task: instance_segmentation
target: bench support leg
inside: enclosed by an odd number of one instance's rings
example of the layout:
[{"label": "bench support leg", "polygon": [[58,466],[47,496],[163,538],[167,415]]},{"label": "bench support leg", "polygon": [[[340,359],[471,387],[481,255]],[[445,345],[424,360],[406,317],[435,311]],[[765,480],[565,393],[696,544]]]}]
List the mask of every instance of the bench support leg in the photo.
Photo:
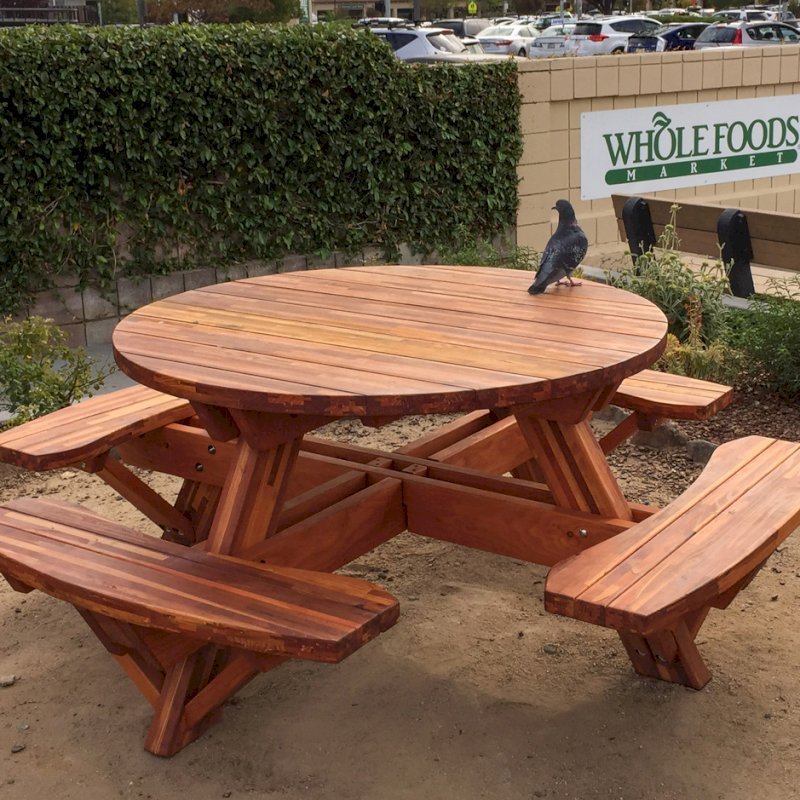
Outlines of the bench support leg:
[{"label": "bench support leg", "polygon": [[681,684],[697,690],[702,689],[711,678],[711,674],[702,659],[694,640],[708,612],[708,607],[688,615],[673,627],[644,636],[620,630],[619,635],[637,673],[669,682]]}]

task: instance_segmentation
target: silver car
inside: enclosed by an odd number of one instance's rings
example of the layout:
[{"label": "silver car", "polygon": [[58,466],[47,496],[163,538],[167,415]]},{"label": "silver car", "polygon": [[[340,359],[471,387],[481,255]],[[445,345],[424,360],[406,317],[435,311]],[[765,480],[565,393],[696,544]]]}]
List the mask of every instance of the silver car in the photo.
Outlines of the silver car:
[{"label": "silver car", "polygon": [[784,23],[764,21],[751,22],[739,21],[730,23],[720,23],[712,25],[702,32],[695,42],[694,49],[699,50],[707,48],[733,46],[752,47],[800,43],[800,31]]},{"label": "silver car", "polygon": [[521,57],[527,57],[531,46],[538,34],[534,27],[526,25],[514,24],[508,25],[504,24],[487,28],[477,35],[486,53],[517,55]]},{"label": "silver car", "polygon": [[575,29],[575,23],[569,23],[562,25],[554,25],[544,30],[534,41],[529,51],[529,57],[534,58],[544,58],[561,56],[565,55],[565,43],[567,36]]}]

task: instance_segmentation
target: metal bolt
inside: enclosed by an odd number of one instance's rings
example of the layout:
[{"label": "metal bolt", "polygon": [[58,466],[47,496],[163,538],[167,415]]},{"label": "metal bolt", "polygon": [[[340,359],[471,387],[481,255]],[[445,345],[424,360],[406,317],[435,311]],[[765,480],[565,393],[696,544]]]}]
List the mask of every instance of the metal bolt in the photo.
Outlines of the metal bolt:
[{"label": "metal bolt", "polygon": [[586,529],[579,529],[579,537],[584,538],[588,536],[588,533]]},{"label": "metal bolt", "polygon": [[199,462],[195,464],[195,470],[198,472],[202,472],[204,468],[203,464]]},{"label": "metal bolt", "polygon": [[216,447],[213,445],[208,445],[207,449],[209,453],[209,454],[213,455],[216,454]]}]

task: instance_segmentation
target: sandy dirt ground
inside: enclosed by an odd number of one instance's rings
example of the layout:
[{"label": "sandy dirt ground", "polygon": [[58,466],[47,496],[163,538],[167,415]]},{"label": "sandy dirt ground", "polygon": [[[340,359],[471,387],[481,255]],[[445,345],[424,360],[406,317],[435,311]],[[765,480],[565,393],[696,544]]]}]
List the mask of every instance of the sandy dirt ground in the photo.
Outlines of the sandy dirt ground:
[{"label": "sandy dirt ground", "polygon": [[[545,569],[405,533],[350,565],[346,571],[383,585],[401,600],[401,620],[395,627],[336,667],[291,662],[254,680],[226,707],[222,722],[171,760],[159,759],[141,749],[151,710],[71,607],[38,593],[17,594],[0,580],[0,678],[14,677],[13,684],[0,689],[0,800],[64,800],[252,798],[366,800],[533,800],[590,800],[786,800],[800,796],[800,624],[800,540],[790,538],[727,612],[713,610],[698,640],[715,678],[701,693],[636,676],[614,632],[546,614],[541,604]],[[614,466],[631,500],[662,504],[682,490],[699,471],[680,446],[657,453],[626,444],[614,457]],[[0,500],[21,495],[58,495],[148,531],[147,523],[98,481],[73,470],[34,476],[0,465]],[[412,418],[376,432],[342,424],[333,436],[391,448],[436,422]]]}]

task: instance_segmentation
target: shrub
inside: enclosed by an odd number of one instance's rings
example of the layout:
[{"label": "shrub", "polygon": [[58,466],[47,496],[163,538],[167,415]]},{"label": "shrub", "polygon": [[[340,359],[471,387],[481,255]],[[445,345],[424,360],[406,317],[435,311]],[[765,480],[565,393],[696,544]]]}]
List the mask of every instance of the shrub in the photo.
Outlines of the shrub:
[{"label": "shrub", "polygon": [[0,410],[10,412],[11,418],[1,425],[9,427],[69,405],[73,402],[100,389],[105,379],[116,367],[99,367],[84,349],[71,349],[66,342],[66,334],[51,321],[40,317],[31,317],[16,323],[7,318],[0,325]]},{"label": "shrub", "polygon": [[732,313],[727,340],[742,352],[746,370],[751,380],[790,399],[800,398],[800,277],[787,281],[772,281],[769,290],[775,294],[760,294],[752,298],[749,311]]},{"label": "shrub", "polygon": [[679,251],[680,245],[675,226],[675,215],[679,206],[673,206],[671,223],[666,226],[656,247],[638,257],[635,266],[626,267],[621,272],[607,274],[608,283],[627,289],[648,299],[660,308],[668,319],[668,331],[681,343],[687,343],[693,335],[697,342],[707,345],[719,339],[724,334],[726,314],[722,299],[729,291],[727,278],[721,261],[711,265],[704,263],[697,271],[685,263]]},{"label": "shrub", "polygon": [[418,251],[456,244],[451,234],[459,225],[489,239],[516,219],[517,162],[521,153],[516,65],[508,61],[462,67],[407,65],[394,58],[389,48],[371,33],[323,25],[276,29],[247,23],[239,25],[186,25],[145,28],[81,28],[74,26],[31,26],[0,30],[0,151],[3,155],[3,190],[0,194],[0,314],[15,312],[35,291],[51,287],[60,273],[76,274],[80,285],[107,286],[115,279],[202,265],[223,265],[250,259],[275,259],[291,253],[355,252],[375,244],[391,255],[405,241]]},{"label": "shrub", "polygon": [[508,268],[531,271],[538,268],[539,254],[533,249],[514,245],[510,247],[498,246],[485,239],[475,238],[465,229],[456,235],[462,244],[454,248],[443,248],[439,255],[438,260],[440,264],[486,266]]}]

